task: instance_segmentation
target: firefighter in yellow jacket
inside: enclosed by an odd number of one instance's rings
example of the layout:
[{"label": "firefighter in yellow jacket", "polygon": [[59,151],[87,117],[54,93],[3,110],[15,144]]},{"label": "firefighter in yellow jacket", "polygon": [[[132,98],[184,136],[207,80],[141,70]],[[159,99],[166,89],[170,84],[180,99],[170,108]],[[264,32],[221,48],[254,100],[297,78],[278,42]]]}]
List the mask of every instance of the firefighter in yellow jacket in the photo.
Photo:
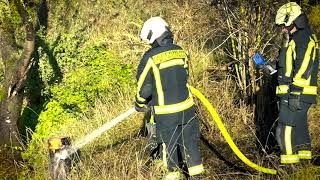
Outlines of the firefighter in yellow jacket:
[{"label": "firefighter in yellow jacket", "polygon": [[301,11],[301,7],[296,2],[291,2],[284,5],[277,11],[276,20],[277,25],[283,26],[282,32],[284,33],[285,40],[279,54],[278,71],[278,84],[276,93],[279,98],[280,96],[279,122],[276,131],[277,142],[281,149],[280,159],[282,164],[291,164],[306,160],[310,160],[312,158],[311,149],[311,145],[307,121],[307,112],[311,105],[316,103],[317,91],[317,76],[319,65],[319,46],[317,38],[315,34],[309,26],[307,17],[305,13]]},{"label": "firefighter in yellow jacket", "polygon": [[156,133],[157,141],[161,148],[160,152],[163,163],[168,169],[168,172],[163,179],[179,179],[182,177],[181,170],[181,165],[179,161],[179,156],[187,163],[189,176],[199,176],[204,170],[201,160],[198,144],[200,135],[198,121],[195,112],[194,101],[187,84],[188,74],[188,59],[183,49],[179,46],[173,43],[173,36],[167,23],[160,17],[152,17],[144,23],[140,35],[141,39],[152,46],[144,55],[139,64],[136,78],[138,83],[135,106],[137,111],[146,111],[147,108],[151,108],[156,124]]}]

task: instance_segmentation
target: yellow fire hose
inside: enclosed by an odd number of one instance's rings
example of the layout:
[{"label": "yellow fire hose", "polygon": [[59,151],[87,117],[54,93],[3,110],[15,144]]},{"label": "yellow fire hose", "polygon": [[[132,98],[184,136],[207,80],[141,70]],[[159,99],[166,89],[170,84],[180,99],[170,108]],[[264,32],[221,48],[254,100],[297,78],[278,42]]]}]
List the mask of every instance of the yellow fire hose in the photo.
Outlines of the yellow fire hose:
[{"label": "yellow fire hose", "polygon": [[[220,118],[215,110],[208,100],[206,99],[202,93],[190,85],[189,87],[193,95],[200,99],[200,100],[204,105],[210,113],[213,118],[217,124],[222,134],[229,145],[233,151],[244,163],[260,172],[271,174],[277,174],[277,170],[262,167],[250,161],[238,148],[233,141],[231,137],[228,133]],[[78,149],[87,144],[93,140],[98,137],[103,133],[117,124],[135,112],[135,108],[131,108],[114,119],[109,122],[106,123],[98,129],[87,135],[84,138],[69,149],[56,154],[57,158],[60,159],[65,159],[71,154],[75,153]]]},{"label": "yellow fire hose", "polygon": [[251,161],[241,152],[233,141],[231,137],[227,131],[220,118],[216,111],[211,104],[204,96],[202,93],[193,87],[191,86],[189,86],[190,89],[193,95],[200,99],[200,100],[204,105],[207,109],[218,126],[223,136],[233,151],[244,163],[258,171],[269,174],[277,174],[277,172],[276,170],[263,167],[260,166],[256,164]]}]

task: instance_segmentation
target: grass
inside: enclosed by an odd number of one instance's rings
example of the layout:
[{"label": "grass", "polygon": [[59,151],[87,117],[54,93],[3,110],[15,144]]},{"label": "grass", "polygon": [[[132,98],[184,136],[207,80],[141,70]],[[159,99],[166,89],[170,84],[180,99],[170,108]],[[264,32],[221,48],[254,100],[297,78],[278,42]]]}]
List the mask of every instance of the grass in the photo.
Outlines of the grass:
[{"label": "grass", "polygon": [[[207,72],[207,67],[220,67],[227,61],[222,49],[211,50],[222,42],[217,33],[217,26],[222,24],[218,10],[202,1],[154,1],[150,0],[142,1],[129,0],[125,1],[114,1],[105,2],[99,1],[81,1],[81,3],[70,1],[69,7],[61,2],[49,3],[49,25],[47,37],[48,42],[53,41],[59,34],[67,29],[71,34],[81,30],[86,40],[80,44],[81,48],[103,44],[114,52],[118,52],[117,57],[124,63],[131,64],[136,67],[143,53],[148,47],[140,42],[138,37],[142,22],[152,16],[161,15],[171,24],[176,40],[191,56],[190,83],[204,94],[217,110],[231,136],[242,152],[252,161],[270,167],[278,167],[277,163],[278,159],[274,157],[259,153],[255,129],[253,107],[245,105],[243,101],[239,100],[237,87],[231,74],[224,71]],[[147,140],[140,136],[139,132],[142,125],[142,113],[132,116],[119,124],[114,128],[91,143],[81,149],[81,160],[76,168],[72,170],[71,179],[158,179],[161,175],[161,170],[156,163],[151,161],[147,148]],[[210,145],[201,142],[201,151],[206,171],[206,179],[280,179],[284,178],[303,179],[313,178],[319,173],[319,169],[314,166],[309,166],[301,169],[291,176],[285,172],[280,176],[270,176],[258,173],[247,167],[234,155],[211,118],[202,106],[198,104],[198,113],[201,124],[201,132]],[[69,135],[74,143],[85,135],[133,106],[132,86],[127,88],[126,92],[119,92],[117,98],[113,100],[102,98],[90,112],[81,116],[79,121],[67,124],[56,134]],[[31,179],[46,179],[50,176],[48,171],[49,161],[46,140],[40,139],[34,139],[39,145],[38,151],[34,156],[39,163],[30,169],[28,162],[25,162],[20,178]],[[319,126],[320,110],[320,105],[310,110],[310,128],[314,151],[320,150]]]}]

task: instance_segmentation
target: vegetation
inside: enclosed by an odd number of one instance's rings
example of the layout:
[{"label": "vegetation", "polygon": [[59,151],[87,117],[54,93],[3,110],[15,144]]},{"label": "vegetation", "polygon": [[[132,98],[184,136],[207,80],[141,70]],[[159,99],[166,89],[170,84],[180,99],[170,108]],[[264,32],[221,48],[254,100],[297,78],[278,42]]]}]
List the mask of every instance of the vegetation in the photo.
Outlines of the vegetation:
[{"label": "vegetation", "polygon": [[[10,167],[10,161],[0,165],[0,178],[46,179],[50,176],[48,171],[49,161],[47,146],[47,138],[55,136],[70,136],[74,143],[90,132],[133,106],[133,99],[135,92],[135,76],[137,64],[148,47],[139,40],[139,31],[144,21],[152,16],[162,15],[171,26],[176,42],[184,48],[190,56],[190,83],[208,97],[218,112],[235,142],[248,158],[264,166],[280,170],[280,175],[273,177],[252,171],[237,159],[226,143],[210,116],[200,103],[197,110],[201,121],[201,129],[204,142],[201,147],[207,179],[259,179],[282,178],[311,179],[320,173],[320,169],[316,166],[301,167],[296,173],[292,174],[278,168],[278,158],[273,154],[274,138],[272,132],[273,119],[265,114],[273,113],[268,107],[273,104],[263,104],[272,100],[272,94],[268,94],[272,81],[256,71],[248,59],[248,52],[250,48],[261,51],[267,59],[273,59],[276,55],[278,40],[273,18],[277,8],[285,2],[241,1],[210,1],[198,0],[194,1],[168,0],[158,1],[146,0],[142,1],[130,0],[86,1],[71,0],[49,1],[43,0],[38,2],[24,1],[33,20],[36,31],[36,40],[33,64],[29,72],[23,100],[21,122],[29,128],[20,127],[25,142],[22,150],[23,161],[17,163],[17,170],[7,173],[5,168]],[[115,127],[81,150],[81,160],[71,173],[71,179],[158,179],[161,175],[160,167],[150,159],[146,139],[141,137],[142,115],[137,113]],[[309,120],[314,152],[320,151],[319,121],[320,117],[320,105],[310,109]],[[16,11],[10,11],[17,41],[24,42],[21,20]],[[310,21],[319,35],[319,5],[310,8]],[[0,7],[6,7],[6,0],[1,0]],[[4,81],[3,73],[0,80]],[[10,152],[11,148],[6,147]]]}]

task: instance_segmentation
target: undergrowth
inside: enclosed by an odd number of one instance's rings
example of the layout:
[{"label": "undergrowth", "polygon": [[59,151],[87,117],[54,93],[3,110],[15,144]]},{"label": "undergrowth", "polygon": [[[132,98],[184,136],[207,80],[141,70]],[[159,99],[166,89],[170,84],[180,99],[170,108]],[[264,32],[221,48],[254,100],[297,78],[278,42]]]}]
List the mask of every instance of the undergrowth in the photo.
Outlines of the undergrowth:
[{"label": "undergrowth", "polygon": [[[239,93],[232,73],[222,70],[212,72],[208,71],[208,67],[220,67],[227,62],[228,57],[223,53],[223,48],[215,49],[225,38],[218,27],[222,24],[218,10],[204,1],[154,1],[150,0],[140,1],[131,0],[89,1],[48,1],[48,27],[37,33],[46,46],[39,47],[37,51],[39,55],[39,69],[42,83],[41,92],[47,102],[42,104],[40,113],[36,115],[23,117],[27,119],[37,118],[38,123],[34,132],[29,130],[27,134],[32,134],[32,139],[28,139],[28,145],[23,155],[25,161],[23,165],[24,171],[18,176],[22,179],[46,179],[50,176],[48,171],[49,161],[47,146],[47,138],[54,136],[70,136],[74,143],[95,129],[133,106],[133,99],[135,92],[135,76],[137,64],[148,46],[140,42],[139,32],[144,21],[150,17],[160,15],[164,17],[171,26],[176,42],[186,50],[190,57],[190,84],[200,90],[209,100],[213,104],[235,142],[248,158],[257,163],[272,168],[278,168],[276,156],[261,153],[258,149],[263,149],[264,145],[257,143],[255,128],[253,107],[246,104],[244,100],[239,100]],[[161,171],[155,162],[150,159],[146,141],[139,133],[142,126],[142,113],[137,113],[91,143],[81,149],[81,160],[76,168],[71,172],[71,179],[158,179],[161,175]],[[269,176],[255,172],[247,167],[235,156],[226,143],[214,122],[201,104],[197,101],[197,110],[201,125],[202,136],[210,143],[211,150],[206,143],[201,143],[202,156],[207,179],[280,179],[280,176]],[[310,126],[314,149],[319,148],[319,106],[310,110]],[[301,179],[313,176],[319,172],[317,168],[310,166],[310,168],[303,168],[292,176],[288,174],[281,175]]]}]

